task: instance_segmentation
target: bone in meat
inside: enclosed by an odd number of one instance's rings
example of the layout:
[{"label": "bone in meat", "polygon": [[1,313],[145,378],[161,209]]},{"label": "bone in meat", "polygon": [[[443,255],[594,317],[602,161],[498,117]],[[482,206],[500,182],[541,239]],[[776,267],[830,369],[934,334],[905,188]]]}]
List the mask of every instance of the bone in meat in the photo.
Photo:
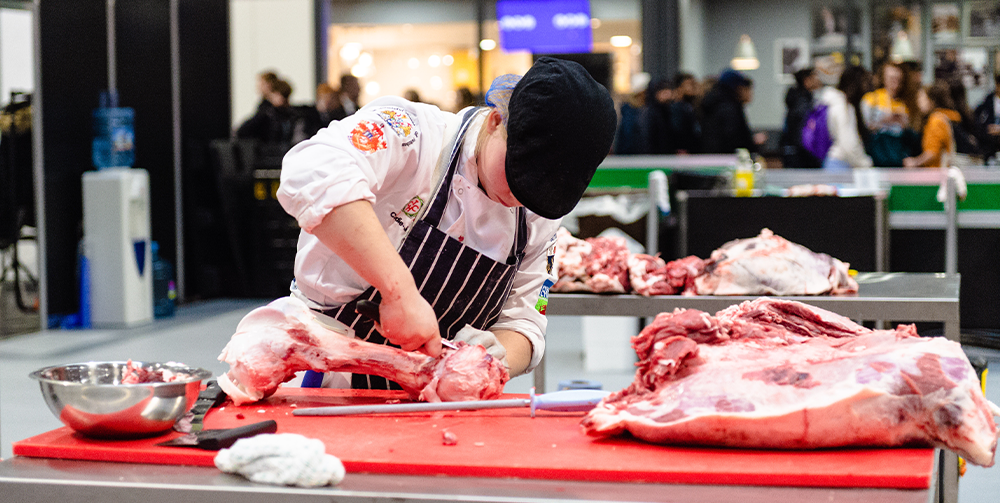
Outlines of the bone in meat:
[{"label": "bone in meat", "polygon": [[977,465],[992,466],[999,432],[994,417],[1000,410],[983,397],[977,376],[959,344],[944,338],[920,338],[911,324],[892,330],[870,330],[834,313],[796,302],[763,298],[727,308],[713,316],[697,310],[680,310],[661,314],[632,341],[639,358],[635,379],[628,388],[608,396],[581,423],[588,434],[599,436],[627,433],[653,443],[709,445],[751,448],[804,449],[850,446],[932,445],[951,449]]},{"label": "bone in meat", "polygon": [[374,344],[347,337],[330,330],[321,325],[306,305],[298,299],[286,297],[254,310],[245,316],[218,359],[230,364],[230,370],[218,379],[220,385],[237,405],[256,401],[273,394],[281,383],[291,380],[297,371],[348,372],[378,375],[396,382],[413,397],[428,401],[456,401],[492,399],[500,395],[509,375],[503,364],[488,354],[482,346],[458,343],[458,350],[446,349],[436,358],[413,352],[407,352],[391,346]]}]

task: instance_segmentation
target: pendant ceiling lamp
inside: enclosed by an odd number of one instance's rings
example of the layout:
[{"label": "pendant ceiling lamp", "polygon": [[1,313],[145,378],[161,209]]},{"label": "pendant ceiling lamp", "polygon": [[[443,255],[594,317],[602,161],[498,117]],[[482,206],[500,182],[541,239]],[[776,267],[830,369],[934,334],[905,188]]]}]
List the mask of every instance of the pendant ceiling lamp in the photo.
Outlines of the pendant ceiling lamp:
[{"label": "pendant ceiling lamp", "polygon": [[914,61],[916,58],[912,43],[909,41],[907,33],[903,30],[899,30],[894,38],[890,54],[890,58],[897,63],[908,61]]},{"label": "pendant ceiling lamp", "polygon": [[741,36],[737,46],[735,55],[731,62],[732,69],[737,70],[754,70],[758,68],[760,64],[753,44],[751,38],[745,34]]}]

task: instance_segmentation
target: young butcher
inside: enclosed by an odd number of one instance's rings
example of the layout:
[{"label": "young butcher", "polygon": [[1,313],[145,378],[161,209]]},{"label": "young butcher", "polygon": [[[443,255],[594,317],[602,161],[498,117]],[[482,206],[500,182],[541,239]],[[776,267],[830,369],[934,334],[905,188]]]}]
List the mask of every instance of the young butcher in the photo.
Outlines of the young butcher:
[{"label": "young butcher", "polygon": [[[577,204],[597,168],[610,149],[616,127],[616,113],[609,92],[576,63],[543,56],[523,76],[505,75],[495,79],[486,95],[487,107],[469,107],[456,114],[396,97],[378,98],[346,119],[332,122],[309,140],[297,144],[284,158],[278,200],[301,227],[291,295],[305,302],[325,325],[352,337],[436,356],[441,352],[441,337],[482,345],[515,376],[533,369],[543,356],[547,294],[554,281],[552,265],[558,221]],[[348,387],[347,376],[309,373],[302,386]],[[388,389],[389,383],[380,377],[354,374],[348,383],[355,388]],[[380,303],[380,325],[355,312],[359,299]]]}]

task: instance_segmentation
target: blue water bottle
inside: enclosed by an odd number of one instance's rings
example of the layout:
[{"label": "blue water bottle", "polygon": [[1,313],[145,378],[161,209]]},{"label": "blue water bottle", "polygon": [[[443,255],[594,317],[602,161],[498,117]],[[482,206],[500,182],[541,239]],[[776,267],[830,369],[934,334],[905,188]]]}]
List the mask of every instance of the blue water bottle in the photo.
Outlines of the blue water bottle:
[{"label": "blue water bottle", "polygon": [[159,318],[170,317],[174,315],[176,294],[173,277],[174,273],[173,267],[170,263],[159,256],[159,247],[157,241],[151,241],[152,258],[153,284],[154,317]]},{"label": "blue water bottle", "polygon": [[131,167],[135,162],[134,143],[134,109],[127,107],[118,107],[117,91],[106,91],[101,93],[100,107],[93,111],[93,122],[94,136],[92,146],[92,162],[96,168],[101,169],[115,167]]}]

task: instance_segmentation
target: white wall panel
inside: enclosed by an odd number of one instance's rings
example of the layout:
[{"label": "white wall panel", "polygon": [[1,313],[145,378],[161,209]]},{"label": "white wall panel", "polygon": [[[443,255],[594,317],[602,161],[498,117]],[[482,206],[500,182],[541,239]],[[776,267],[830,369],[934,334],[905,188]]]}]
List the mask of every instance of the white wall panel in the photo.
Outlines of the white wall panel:
[{"label": "white wall panel", "polygon": [[232,124],[237,125],[253,114],[260,99],[257,93],[257,75],[264,70],[272,70],[293,86],[292,104],[312,103],[315,98],[315,58],[314,9],[312,0],[230,0],[230,39],[232,106]]},{"label": "white wall panel", "polygon": [[34,80],[33,29],[33,15],[30,10],[6,9],[0,9],[0,104],[8,103],[11,90],[32,92],[35,86]]}]

